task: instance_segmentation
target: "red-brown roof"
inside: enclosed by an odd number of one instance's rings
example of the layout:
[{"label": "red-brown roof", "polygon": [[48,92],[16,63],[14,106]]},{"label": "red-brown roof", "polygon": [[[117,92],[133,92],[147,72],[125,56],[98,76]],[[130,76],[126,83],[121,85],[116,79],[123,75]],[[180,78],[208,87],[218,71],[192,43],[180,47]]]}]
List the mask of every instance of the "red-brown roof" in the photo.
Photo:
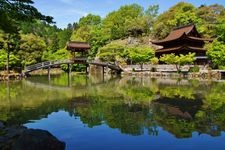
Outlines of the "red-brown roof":
[{"label": "red-brown roof", "polygon": [[187,25],[189,26],[185,26],[177,28],[176,28],[170,32],[170,33],[165,39],[157,41],[152,41],[153,44],[158,44],[166,42],[175,40],[180,38],[185,35],[188,35],[193,31],[197,34],[198,38],[202,38],[201,37],[198,33],[194,25]]},{"label": "red-brown roof", "polygon": [[214,39],[202,38],[190,36],[187,37],[190,39],[202,41],[207,41],[212,42],[213,40]]},{"label": "red-brown roof", "polygon": [[164,48],[156,50],[156,53],[168,52],[169,51],[184,50],[192,50],[203,51],[207,51],[203,48],[196,47],[190,46],[177,46],[179,47],[165,48]]},{"label": "red-brown roof", "polygon": [[67,45],[67,49],[69,50],[74,49],[84,49],[85,50],[90,49],[90,47],[89,43],[84,42],[70,41],[69,41]]}]

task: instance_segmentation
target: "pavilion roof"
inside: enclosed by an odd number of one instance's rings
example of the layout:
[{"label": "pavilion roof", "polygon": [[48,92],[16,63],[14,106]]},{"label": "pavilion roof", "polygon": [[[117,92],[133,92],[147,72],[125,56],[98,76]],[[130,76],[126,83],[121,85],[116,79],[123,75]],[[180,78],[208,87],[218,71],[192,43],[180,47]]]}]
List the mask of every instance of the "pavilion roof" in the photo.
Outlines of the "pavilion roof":
[{"label": "pavilion roof", "polygon": [[170,52],[174,51],[187,50],[202,51],[207,51],[203,48],[191,46],[178,46],[176,47],[168,48],[164,48],[156,50],[156,53]]},{"label": "pavilion roof", "polygon": [[73,41],[69,41],[67,44],[67,50],[81,49],[80,50],[82,49],[85,50],[90,49],[90,47],[89,43],[83,42]]},{"label": "pavilion roof", "polygon": [[187,37],[190,39],[202,41],[207,41],[212,42],[214,40],[212,39],[206,38],[202,38],[190,36]]},{"label": "pavilion roof", "polygon": [[[199,33],[197,31],[194,25],[186,25],[188,26],[184,26],[173,29],[170,33],[165,39],[157,41],[152,41],[153,44],[159,44],[164,43],[166,42],[175,40],[181,38],[181,37],[186,35],[187,36],[192,32],[194,32],[196,35],[194,37],[200,39],[201,39],[201,37]],[[193,37],[192,35],[189,36],[192,36]]]}]

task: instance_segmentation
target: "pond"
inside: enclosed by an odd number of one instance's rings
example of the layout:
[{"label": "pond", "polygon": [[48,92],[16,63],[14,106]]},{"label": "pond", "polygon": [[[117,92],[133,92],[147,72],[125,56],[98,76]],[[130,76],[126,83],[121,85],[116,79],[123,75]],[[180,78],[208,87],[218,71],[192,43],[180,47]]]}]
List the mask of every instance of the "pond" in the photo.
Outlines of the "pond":
[{"label": "pond", "polygon": [[102,149],[112,150],[117,149],[127,149],[131,150],[142,149],[185,149],[189,150],[198,149],[225,149],[225,91],[225,82],[218,82],[199,80],[156,79],[145,77],[105,77],[78,75],[74,75],[69,78],[66,74],[57,76],[53,76],[49,80],[47,76],[34,76],[21,81],[0,82],[0,120],[4,121],[8,125],[20,124],[30,128],[47,130],[60,140],[65,142],[67,150]]}]

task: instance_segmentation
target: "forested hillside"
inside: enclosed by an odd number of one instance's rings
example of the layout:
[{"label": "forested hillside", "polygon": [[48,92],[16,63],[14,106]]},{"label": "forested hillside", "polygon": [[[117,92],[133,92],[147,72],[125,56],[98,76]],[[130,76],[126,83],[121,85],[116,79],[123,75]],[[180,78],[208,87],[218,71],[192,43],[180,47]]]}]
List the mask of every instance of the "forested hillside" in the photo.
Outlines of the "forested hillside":
[{"label": "forested hillside", "polygon": [[156,5],[151,5],[146,9],[138,4],[134,4],[122,6],[117,10],[111,12],[103,18],[96,14],[89,14],[81,18],[78,22],[69,23],[66,29],[60,29],[51,22],[53,22],[51,17],[42,15],[34,8],[31,9],[29,15],[27,16],[15,7],[8,8],[7,1],[0,2],[1,6],[0,21],[0,70],[5,70],[7,65],[7,57],[9,57],[9,66],[11,69],[19,67],[23,68],[24,66],[47,60],[52,60],[68,58],[70,54],[65,50],[66,42],[70,40],[90,42],[91,48],[89,57],[93,58],[97,57],[104,61],[113,61],[117,60],[132,63],[142,63],[150,61],[150,59],[154,57],[154,48],[149,46],[149,39],[162,39],[175,27],[191,24],[195,24],[199,32],[206,38],[215,38],[214,42],[205,46],[208,50],[208,55],[217,66],[225,66],[225,10],[224,6],[217,4],[208,6],[204,5],[197,7],[189,3],[181,2],[175,5],[168,10],[160,14],[158,12],[160,6]]}]

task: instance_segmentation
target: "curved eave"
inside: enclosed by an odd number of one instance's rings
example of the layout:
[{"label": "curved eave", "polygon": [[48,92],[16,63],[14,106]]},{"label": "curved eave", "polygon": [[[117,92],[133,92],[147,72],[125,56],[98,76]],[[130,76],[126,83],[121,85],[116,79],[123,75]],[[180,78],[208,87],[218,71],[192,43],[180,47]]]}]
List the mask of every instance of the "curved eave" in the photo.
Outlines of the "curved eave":
[{"label": "curved eave", "polygon": [[181,34],[180,36],[168,39],[166,38],[162,40],[156,41],[151,41],[153,44],[158,45],[163,45],[169,43],[169,42],[178,40],[187,36],[186,33]]},{"label": "curved eave", "polygon": [[154,52],[159,53],[168,52],[179,51],[187,50],[196,51],[200,51],[205,52],[206,50],[202,48],[197,47],[185,46],[181,46],[179,47],[171,48],[163,49],[159,49]]},{"label": "curved eave", "polygon": [[195,41],[197,40],[198,41],[203,41],[203,42],[207,41],[208,42],[212,42],[213,40],[213,39],[199,38],[197,37],[187,36],[187,38]]},{"label": "curved eave", "polygon": [[67,48],[66,46],[67,50],[76,51],[88,51],[86,50],[90,49],[90,45],[88,43],[82,42],[71,41],[67,43]]}]

